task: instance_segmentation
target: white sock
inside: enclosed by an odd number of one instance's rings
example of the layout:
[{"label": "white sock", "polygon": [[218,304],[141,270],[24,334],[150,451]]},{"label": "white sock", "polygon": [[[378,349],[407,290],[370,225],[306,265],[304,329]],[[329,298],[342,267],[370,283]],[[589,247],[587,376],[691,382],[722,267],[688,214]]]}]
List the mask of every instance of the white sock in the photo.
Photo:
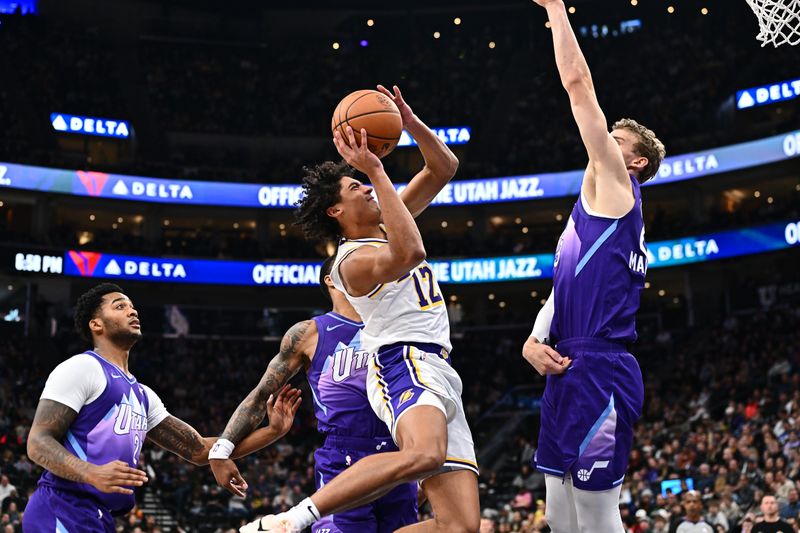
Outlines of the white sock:
[{"label": "white sock", "polygon": [[301,531],[308,527],[315,522],[320,519],[320,514],[316,506],[310,498],[306,498],[286,512],[284,516],[289,519],[294,527]]}]

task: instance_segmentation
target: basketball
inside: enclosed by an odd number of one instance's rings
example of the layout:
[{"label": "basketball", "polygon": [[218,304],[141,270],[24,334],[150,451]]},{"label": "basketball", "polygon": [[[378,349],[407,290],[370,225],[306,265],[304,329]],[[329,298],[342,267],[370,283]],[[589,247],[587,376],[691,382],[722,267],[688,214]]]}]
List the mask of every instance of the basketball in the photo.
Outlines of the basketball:
[{"label": "basketball", "polygon": [[346,133],[346,125],[352,126],[356,140],[360,145],[361,141],[360,129],[364,128],[367,132],[369,150],[381,159],[393,151],[399,140],[402,130],[402,120],[399,110],[393,101],[383,93],[375,90],[360,90],[349,94],[339,102],[334,111],[331,123],[332,132],[338,128],[343,139],[349,145]]}]

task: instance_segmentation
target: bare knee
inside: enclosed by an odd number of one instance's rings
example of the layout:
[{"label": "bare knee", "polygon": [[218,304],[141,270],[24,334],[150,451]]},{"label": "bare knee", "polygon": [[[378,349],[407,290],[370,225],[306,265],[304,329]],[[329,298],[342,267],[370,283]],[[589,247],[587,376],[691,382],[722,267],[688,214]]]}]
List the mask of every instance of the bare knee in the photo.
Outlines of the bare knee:
[{"label": "bare knee", "polygon": [[479,512],[475,512],[473,517],[473,513],[467,513],[464,515],[458,517],[454,517],[446,523],[440,523],[437,519],[437,530],[449,533],[477,533],[480,529],[480,517]]},{"label": "bare knee", "polygon": [[402,450],[401,454],[403,458],[402,463],[403,473],[404,477],[417,478],[429,473],[434,472],[441,468],[445,461],[446,453],[444,449],[439,450],[437,446],[432,449],[416,449]]}]

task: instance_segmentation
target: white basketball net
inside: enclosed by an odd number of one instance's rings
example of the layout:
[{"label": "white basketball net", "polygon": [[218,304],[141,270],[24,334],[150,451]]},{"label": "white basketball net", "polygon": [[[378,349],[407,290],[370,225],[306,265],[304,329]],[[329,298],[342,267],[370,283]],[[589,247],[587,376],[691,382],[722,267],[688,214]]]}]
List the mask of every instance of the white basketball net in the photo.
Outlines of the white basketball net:
[{"label": "white basketball net", "polygon": [[776,47],[783,44],[796,45],[800,42],[800,0],[746,0],[758,19],[760,31],[756,38],[762,43],[762,47],[769,43]]}]

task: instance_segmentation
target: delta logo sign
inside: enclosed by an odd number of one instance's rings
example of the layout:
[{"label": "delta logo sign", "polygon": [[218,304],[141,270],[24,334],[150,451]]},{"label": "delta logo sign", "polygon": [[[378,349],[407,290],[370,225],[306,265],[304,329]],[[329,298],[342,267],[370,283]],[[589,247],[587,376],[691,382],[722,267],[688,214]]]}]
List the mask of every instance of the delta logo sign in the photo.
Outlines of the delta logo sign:
[{"label": "delta logo sign", "polygon": [[188,276],[183,262],[151,258],[142,258],[92,252],[69,250],[67,254],[68,259],[63,274],[84,277],[118,277],[126,279],[152,280],[159,281],[185,281]]},{"label": "delta logo sign", "polygon": [[130,137],[131,131],[130,123],[126,121],[120,120],[78,116],[59,113],[51,113],[50,119],[53,129],[60,132],[81,134],[105,137],[118,138],[126,139]]},{"label": "delta logo sign", "polygon": [[77,171],[76,173],[80,182],[85,189],[89,196],[101,196],[104,188],[109,178],[109,174],[100,172],[86,171]]},{"label": "delta logo sign", "polygon": [[70,260],[66,263],[65,274],[72,275],[78,275],[82,277],[93,277],[98,264],[102,258],[103,254],[101,253],[70,250],[67,254]]},{"label": "delta logo sign", "polygon": [[[471,128],[467,126],[457,126],[455,127],[433,128],[431,129],[446,145],[456,145],[467,144],[471,138]],[[417,146],[417,142],[407,131],[403,130],[397,145],[399,147]]]},{"label": "delta logo sign", "polygon": [[800,97],[800,78],[798,79],[790,80],[779,82],[769,85],[741,90],[736,93],[736,103],[737,109],[745,109],[793,99]]}]

